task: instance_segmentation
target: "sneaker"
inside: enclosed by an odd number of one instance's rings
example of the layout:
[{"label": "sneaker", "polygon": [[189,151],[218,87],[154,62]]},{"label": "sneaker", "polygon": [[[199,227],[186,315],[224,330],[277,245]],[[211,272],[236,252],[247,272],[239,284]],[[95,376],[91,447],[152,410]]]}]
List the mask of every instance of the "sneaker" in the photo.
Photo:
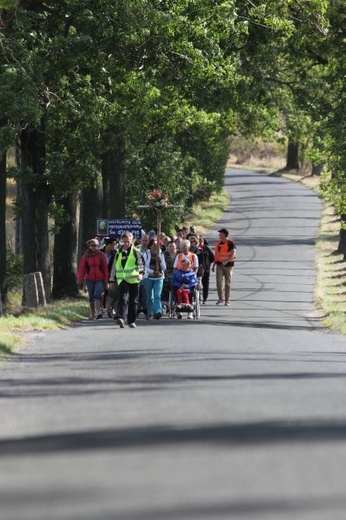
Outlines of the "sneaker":
[{"label": "sneaker", "polygon": [[207,304],[207,300],[203,300],[203,304]]},{"label": "sneaker", "polygon": [[226,306],[230,306],[230,300],[226,300],[225,303]]},{"label": "sneaker", "polygon": [[189,319],[193,319],[193,313],[189,312],[187,318]]},{"label": "sneaker", "polygon": [[153,315],[146,315],[146,320],[152,320],[153,319]]},{"label": "sneaker", "polygon": [[224,301],[221,297],[216,303],[216,305],[220,305],[223,304]]},{"label": "sneaker", "polygon": [[124,328],[125,326],[125,324],[124,319],[120,318],[118,318],[117,320],[117,324],[121,327],[119,328]]},{"label": "sneaker", "polygon": [[132,328],[136,328],[136,323],[133,323],[129,324],[129,327]]},{"label": "sneaker", "polygon": [[162,317],[162,313],[160,312],[159,312],[155,315],[154,316],[156,320],[158,320]]}]

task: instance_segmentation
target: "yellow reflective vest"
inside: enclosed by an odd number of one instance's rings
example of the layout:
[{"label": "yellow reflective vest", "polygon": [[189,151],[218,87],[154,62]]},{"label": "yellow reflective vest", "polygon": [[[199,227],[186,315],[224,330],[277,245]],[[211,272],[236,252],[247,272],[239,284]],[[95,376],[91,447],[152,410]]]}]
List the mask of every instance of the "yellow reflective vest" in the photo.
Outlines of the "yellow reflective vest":
[{"label": "yellow reflective vest", "polygon": [[133,246],[131,245],[129,255],[128,253],[127,258],[124,268],[122,262],[122,255],[123,257],[121,250],[117,255],[115,266],[115,273],[118,285],[124,280],[131,284],[138,283],[139,268],[137,263],[137,259],[134,250]]}]

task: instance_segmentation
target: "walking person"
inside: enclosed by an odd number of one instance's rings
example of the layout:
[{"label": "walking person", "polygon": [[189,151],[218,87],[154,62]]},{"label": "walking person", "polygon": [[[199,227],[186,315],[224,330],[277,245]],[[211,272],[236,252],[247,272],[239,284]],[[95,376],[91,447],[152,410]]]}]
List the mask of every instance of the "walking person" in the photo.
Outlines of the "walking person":
[{"label": "walking person", "polygon": [[190,236],[188,240],[190,241],[190,247],[189,251],[197,256],[198,260],[198,264],[197,277],[201,279],[204,273],[203,262],[203,253],[202,248],[199,247],[199,245],[198,236],[194,234],[190,234]]},{"label": "walking person", "polygon": [[[101,250],[105,255],[108,267],[108,272],[110,276],[115,256],[115,248],[117,243],[116,239],[108,237],[103,238],[103,245],[101,248]],[[103,300],[102,305],[105,312],[104,316],[113,317],[110,310],[111,303],[113,298],[114,294],[111,294],[108,288],[105,288],[103,296]]]},{"label": "walking person", "polygon": [[88,248],[82,257],[78,268],[77,277],[77,284],[85,283],[87,289],[89,300],[90,312],[89,319],[91,320],[98,319],[102,317],[100,310],[102,293],[104,289],[108,289],[108,269],[105,255],[99,251],[99,242],[97,238],[87,241]]},{"label": "walking person", "polygon": [[223,228],[218,231],[219,235],[219,239],[215,246],[214,259],[212,270],[214,273],[216,265],[216,279],[218,298],[216,305],[224,304],[229,307],[230,303],[231,284],[233,272],[234,262],[236,255],[236,247],[234,241],[228,238],[229,234],[228,229]]},{"label": "walking person", "polygon": [[173,271],[173,266],[174,262],[177,252],[175,243],[176,242],[172,241],[168,243],[167,248],[164,252],[164,257],[166,265],[165,273],[162,292],[161,299],[168,312],[168,304],[170,288],[170,278]]},{"label": "walking person", "polygon": [[[137,312],[137,317],[141,313],[147,316],[147,309],[145,284],[144,277],[139,284],[139,294]],[[149,238],[148,234],[144,233],[141,238],[140,244],[138,249],[142,256],[143,263],[145,266],[145,258],[148,250]]]},{"label": "walking person", "polygon": [[163,285],[164,275],[166,267],[164,256],[159,246],[157,237],[150,239],[148,250],[145,256],[145,271],[144,280],[147,299],[147,319],[151,319],[154,318],[158,320],[162,317],[162,309],[161,296]]},{"label": "walking person", "polygon": [[198,262],[198,258],[196,254],[191,252],[190,249],[191,245],[189,240],[185,239],[181,241],[180,246],[180,251],[176,256],[173,266],[173,271],[177,270],[181,268],[181,263],[183,259],[187,258],[191,261],[192,267],[196,274],[198,273],[198,268],[199,264]]},{"label": "walking person", "polygon": [[202,286],[203,304],[207,303],[209,292],[210,270],[212,265],[214,261],[214,254],[204,237],[201,235],[199,235],[198,240],[198,246],[202,253],[199,258],[202,263],[203,271],[202,277],[201,282],[202,280]]},{"label": "walking person", "polygon": [[121,248],[117,250],[110,277],[110,288],[113,289],[115,278],[118,285],[118,304],[116,317],[119,327],[124,329],[126,317],[130,328],[136,328],[137,309],[138,301],[139,283],[144,273],[144,267],[142,257],[139,251],[133,244],[133,236],[131,232],[126,231],[121,235],[122,243]]}]

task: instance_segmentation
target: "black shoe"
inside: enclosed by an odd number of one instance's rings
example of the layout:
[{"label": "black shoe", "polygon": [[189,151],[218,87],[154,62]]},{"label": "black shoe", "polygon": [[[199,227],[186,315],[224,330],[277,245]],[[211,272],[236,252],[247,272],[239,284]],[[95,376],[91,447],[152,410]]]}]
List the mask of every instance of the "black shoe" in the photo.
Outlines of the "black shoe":
[{"label": "black shoe", "polygon": [[118,318],[117,320],[117,324],[121,327],[119,328],[123,328],[125,327],[125,323],[123,318]]},{"label": "black shoe", "polygon": [[153,317],[156,317],[154,318],[158,320],[162,317],[162,313],[160,312],[159,312]]}]

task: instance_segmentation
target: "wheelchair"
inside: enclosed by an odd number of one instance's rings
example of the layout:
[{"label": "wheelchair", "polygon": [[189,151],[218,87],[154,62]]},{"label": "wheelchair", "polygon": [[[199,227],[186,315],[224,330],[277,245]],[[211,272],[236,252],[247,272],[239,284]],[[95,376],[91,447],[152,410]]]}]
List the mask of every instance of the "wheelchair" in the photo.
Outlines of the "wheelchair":
[{"label": "wheelchair", "polygon": [[170,287],[168,303],[168,317],[172,319],[176,318],[181,319],[185,313],[186,314],[192,313],[192,318],[196,320],[200,319],[200,288],[198,283],[195,287],[190,290],[189,297],[190,305],[184,304],[177,304],[176,297],[176,290],[174,287]]}]

